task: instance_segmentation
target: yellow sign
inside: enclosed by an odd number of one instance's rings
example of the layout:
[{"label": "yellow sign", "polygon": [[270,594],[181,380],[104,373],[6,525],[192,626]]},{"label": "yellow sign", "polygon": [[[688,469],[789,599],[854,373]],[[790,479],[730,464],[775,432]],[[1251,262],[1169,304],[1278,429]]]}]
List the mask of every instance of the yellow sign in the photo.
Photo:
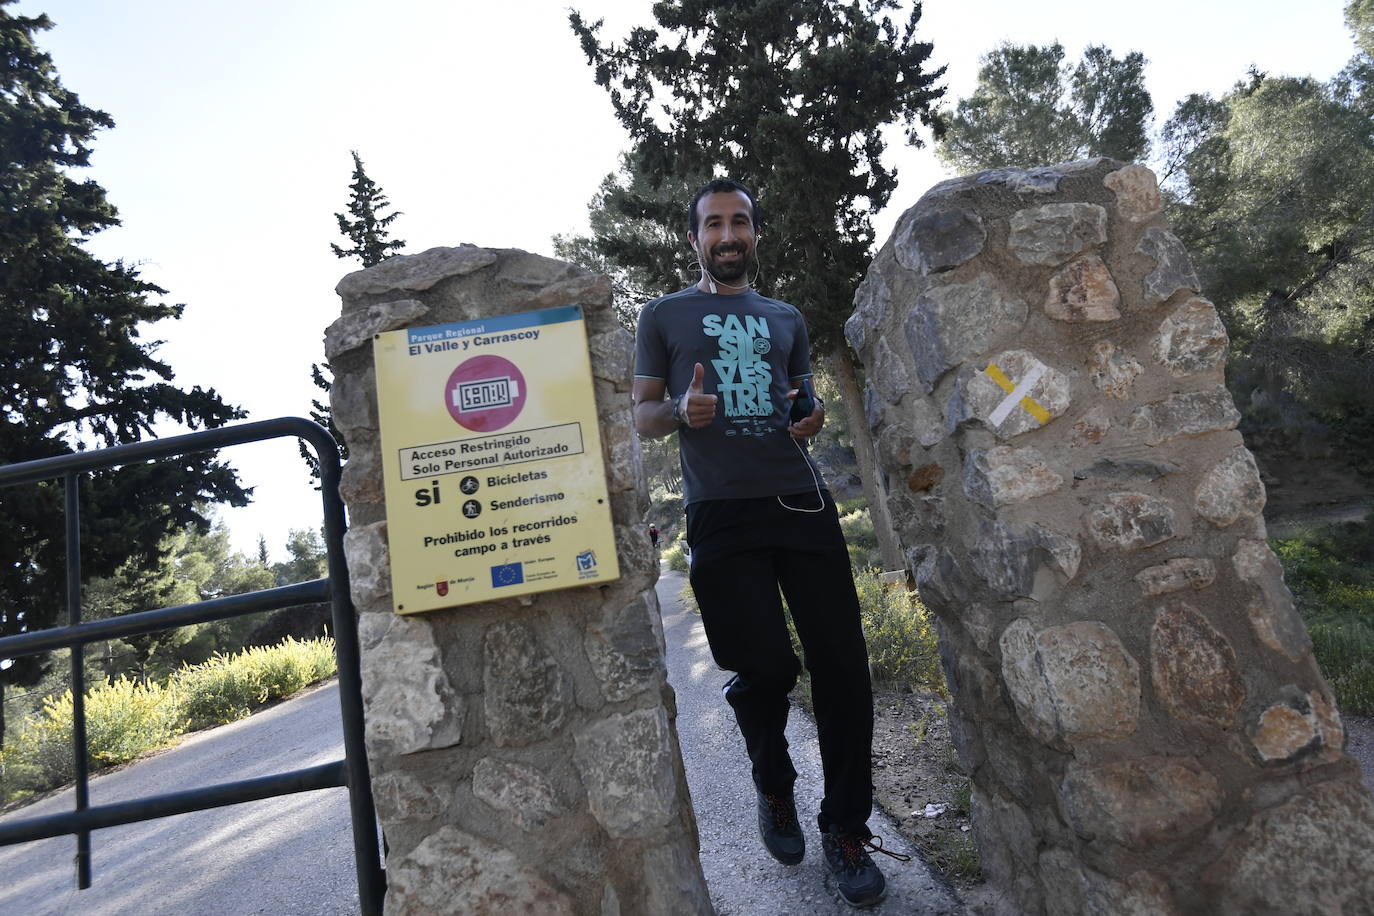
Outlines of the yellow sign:
[{"label": "yellow sign", "polygon": [[395,612],[405,614],[613,580],[619,576],[583,314],[579,305],[465,322],[387,332],[374,337],[374,351]]}]

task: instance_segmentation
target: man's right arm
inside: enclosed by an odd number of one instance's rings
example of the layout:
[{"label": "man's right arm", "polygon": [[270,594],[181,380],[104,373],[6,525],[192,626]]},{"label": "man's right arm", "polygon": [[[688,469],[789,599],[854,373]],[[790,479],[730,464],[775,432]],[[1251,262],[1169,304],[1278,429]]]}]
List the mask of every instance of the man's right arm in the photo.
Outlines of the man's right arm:
[{"label": "man's right arm", "polygon": [[641,437],[652,438],[660,438],[673,432],[679,427],[673,416],[673,401],[665,400],[666,384],[663,379],[643,378],[636,377],[633,381],[634,422],[636,431]]},{"label": "man's right arm", "polygon": [[[658,438],[668,435],[679,428],[679,421],[674,415],[675,401],[663,399],[666,392],[666,382],[659,378],[635,377],[632,390],[636,431],[643,437]],[[687,390],[676,402],[681,423],[692,428],[700,428],[710,425],[715,416],[718,397],[712,394],[705,394],[703,389],[704,367],[700,362],[694,365],[693,379]]]}]

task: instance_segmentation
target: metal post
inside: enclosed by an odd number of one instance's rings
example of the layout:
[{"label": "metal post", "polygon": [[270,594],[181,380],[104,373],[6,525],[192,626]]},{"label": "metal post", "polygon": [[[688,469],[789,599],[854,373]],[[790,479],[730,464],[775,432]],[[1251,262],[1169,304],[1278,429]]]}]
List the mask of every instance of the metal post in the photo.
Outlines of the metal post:
[{"label": "metal post", "polygon": [[[75,810],[83,813],[89,806],[88,773],[88,753],[85,712],[84,645],[74,645],[71,649],[71,676],[73,745],[75,772]],[[64,474],[67,576],[67,600],[69,625],[77,626],[81,619],[81,589],[80,530],[78,476],[74,471]],[[91,887],[91,858],[90,831],[83,830],[76,834],[77,846],[76,855],[77,883],[79,890]]]},{"label": "metal post", "polygon": [[346,527],[344,507],[338,489],[340,466],[337,448],[324,448],[317,444],[324,509],[325,537],[331,595],[346,771],[349,794],[360,906],[363,916],[381,916],[386,887],[386,879],[378,849],[378,830],[366,751],[360,668],[360,649],[342,540]]}]

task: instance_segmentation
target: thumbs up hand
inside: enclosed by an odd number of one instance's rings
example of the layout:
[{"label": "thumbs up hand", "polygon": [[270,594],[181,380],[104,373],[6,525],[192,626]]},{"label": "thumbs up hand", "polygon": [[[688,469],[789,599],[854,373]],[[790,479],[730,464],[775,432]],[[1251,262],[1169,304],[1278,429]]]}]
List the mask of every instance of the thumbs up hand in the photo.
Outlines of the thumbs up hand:
[{"label": "thumbs up hand", "polygon": [[699,362],[695,364],[692,382],[679,400],[678,411],[684,423],[691,428],[701,428],[711,424],[716,412],[717,396],[704,394],[704,366]]}]

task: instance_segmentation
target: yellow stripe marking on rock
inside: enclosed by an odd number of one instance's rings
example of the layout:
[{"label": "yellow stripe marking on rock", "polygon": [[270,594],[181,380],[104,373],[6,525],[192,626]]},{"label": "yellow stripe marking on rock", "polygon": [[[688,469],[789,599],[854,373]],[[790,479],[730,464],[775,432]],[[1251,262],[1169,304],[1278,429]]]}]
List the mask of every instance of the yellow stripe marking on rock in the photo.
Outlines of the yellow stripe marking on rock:
[{"label": "yellow stripe marking on rock", "polygon": [[995,426],[999,426],[1018,404],[1034,417],[1042,425],[1049,422],[1051,415],[1043,406],[1028,396],[1027,392],[1042,378],[1048,369],[1042,364],[1036,363],[1018,385],[1014,384],[1002,370],[994,363],[989,363],[984,372],[1005,391],[1009,394],[990,415],[989,420]]}]

